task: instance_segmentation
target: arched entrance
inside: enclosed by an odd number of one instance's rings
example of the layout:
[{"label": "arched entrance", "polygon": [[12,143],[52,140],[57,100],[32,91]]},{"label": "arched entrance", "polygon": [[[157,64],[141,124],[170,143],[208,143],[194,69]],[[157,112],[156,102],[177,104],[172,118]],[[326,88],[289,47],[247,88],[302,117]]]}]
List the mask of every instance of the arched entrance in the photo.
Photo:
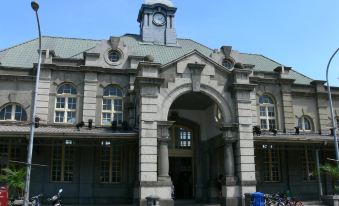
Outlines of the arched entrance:
[{"label": "arched entrance", "polygon": [[174,196],[175,200],[193,200],[197,202],[209,202],[211,196],[217,196],[217,177],[212,176],[218,172],[214,171],[221,168],[216,165],[223,165],[223,159],[218,160],[219,162],[212,161],[217,164],[211,166],[211,151],[216,147],[213,142],[220,137],[221,132],[219,123],[222,119],[217,105],[212,98],[201,92],[190,92],[182,95],[175,100],[171,106],[169,111],[168,120],[175,122],[169,130],[170,139],[168,147],[169,157],[169,174],[175,189]]}]

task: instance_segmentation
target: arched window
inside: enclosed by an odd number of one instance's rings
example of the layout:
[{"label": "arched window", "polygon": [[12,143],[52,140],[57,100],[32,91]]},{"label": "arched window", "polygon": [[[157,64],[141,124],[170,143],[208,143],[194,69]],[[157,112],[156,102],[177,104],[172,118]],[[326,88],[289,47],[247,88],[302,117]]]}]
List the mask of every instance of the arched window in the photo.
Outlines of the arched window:
[{"label": "arched window", "polygon": [[56,101],[55,108],[55,122],[58,123],[71,123],[71,124],[75,123],[76,119],[77,96],[77,92],[75,87],[69,83],[67,83],[60,86],[57,91]]},{"label": "arched window", "polygon": [[27,121],[27,114],[25,110],[19,105],[17,104],[9,104],[0,109],[0,121]]},{"label": "arched window", "polygon": [[270,97],[266,95],[262,95],[259,99],[260,120],[261,129],[266,130],[276,129],[276,114],[274,102]]},{"label": "arched window", "polygon": [[102,108],[102,123],[103,125],[107,125],[111,124],[112,121],[116,121],[118,125],[122,124],[123,118],[123,95],[122,91],[119,87],[111,85],[105,88],[104,89],[103,101]]},{"label": "arched window", "polygon": [[312,122],[310,118],[306,116],[300,116],[302,117],[298,118],[298,125],[299,129],[306,131],[311,131],[312,129]]}]

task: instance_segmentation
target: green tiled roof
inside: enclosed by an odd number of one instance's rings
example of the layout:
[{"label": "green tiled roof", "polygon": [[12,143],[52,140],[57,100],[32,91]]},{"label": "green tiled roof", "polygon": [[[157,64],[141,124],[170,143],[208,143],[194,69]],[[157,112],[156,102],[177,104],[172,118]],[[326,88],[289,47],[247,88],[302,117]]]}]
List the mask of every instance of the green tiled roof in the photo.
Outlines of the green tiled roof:
[{"label": "green tiled roof", "polygon": [[[154,61],[162,64],[166,64],[179,58],[186,54],[196,50],[209,58],[209,57],[213,50],[190,39],[178,39],[178,46],[172,46],[154,45],[142,43],[139,36],[127,34],[121,37],[130,52],[132,52],[131,55],[139,56],[152,55],[155,59]],[[57,56],[63,58],[72,58],[79,59],[83,58],[83,52],[96,48],[94,47],[102,40],[95,40],[55,37],[44,36],[42,40],[42,48],[47,49],[54,50]],[[1,66],[11,67],[32,68],[33,64],[38,61],[38,39],[34,39],[32,40],[1,51],[0,52],[0,60]],[[239,61],[244,64],[250,64],[255,65],[254,71],[261,71],[272,72],[276,67],[282,65],[262,55],[241,53],[236,55],[238,60]],[[310,84],[311,79],[293,70],[290,73],[290,77],[296,79],[295,84]]]},{"label": "green tiled roof", "polygon": [[[49,37],[42,37],[42,49],[47,49],[54,50],[56,55],[63,58],[83,58],[83,52],[92,48],[96,46],[99,41],[95,40],[75,39],[71,38]],[[0,58],[1,66],[14,67],[32,68],[33,64],[38,61],[38,39],[34,39],[23,43],[9,48],[4,50],[0,51]]]}]

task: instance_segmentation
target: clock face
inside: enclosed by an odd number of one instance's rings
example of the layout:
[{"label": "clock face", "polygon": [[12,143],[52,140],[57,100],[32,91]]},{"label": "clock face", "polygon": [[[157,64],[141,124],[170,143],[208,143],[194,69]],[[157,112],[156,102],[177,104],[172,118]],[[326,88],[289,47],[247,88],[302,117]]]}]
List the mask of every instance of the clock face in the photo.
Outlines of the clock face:
[{"label": "clock face", "polygon": [[155,25],[161,26],[165,24],[166,22],[166,18],[164,14],[160,13],[155,13],[153,16],[153,21]]}]

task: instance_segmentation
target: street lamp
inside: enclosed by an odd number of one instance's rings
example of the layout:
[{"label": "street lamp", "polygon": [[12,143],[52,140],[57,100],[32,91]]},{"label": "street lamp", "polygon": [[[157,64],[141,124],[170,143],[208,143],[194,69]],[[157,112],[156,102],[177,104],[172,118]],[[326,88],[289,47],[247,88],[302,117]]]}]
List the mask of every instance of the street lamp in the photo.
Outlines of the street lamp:
[{"label": "street lamp", "polygon": [[333,132],[334,142],[336,154],[337,166],[339,170],[339,156],[338,143],[336,131],[336,124],[334,114],[332,99],[331,93],[331,89],[329,83],[328,76],[328,72],[330,65],[331,62],[334,57],[339,50],[339,47],[333,54],[330,59],[327,66],[326,75],[327,86],[328,92],[328,96],[330,107],[331,117]]},{"label": "street lamp", "polygon": [[40,72],[41,62],[42,51],[41,46],[41,34],[39,18],[38,14],[39,4],[35,1],[31,1],[31,6],[34,11],[35,12],[38,26],[39,40],[39,48],[38,53],[39,51],[39,57],[37,70],[36,79],[35,90],[32,103],[32,112],[30,128],[30,132],[28,149],[27,158],[27,164],[26,181],[24,195],[24,206],[28,206],[29,202],[29,196],[30,182],[31,174],[32,158],[33,144],[34,140],[35,122],[37,121],[36,114],[36,105],[37,95],[39,87]]}]

